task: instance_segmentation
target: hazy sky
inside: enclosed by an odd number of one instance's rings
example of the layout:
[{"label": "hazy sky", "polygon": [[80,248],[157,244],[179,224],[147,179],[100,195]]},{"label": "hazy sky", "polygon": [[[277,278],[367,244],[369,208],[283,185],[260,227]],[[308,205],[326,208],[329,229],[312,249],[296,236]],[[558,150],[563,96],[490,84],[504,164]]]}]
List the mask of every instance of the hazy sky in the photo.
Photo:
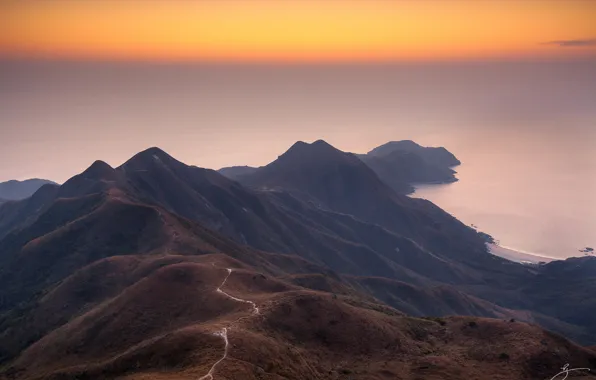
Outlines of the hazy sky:
[{"label": "hazy sky", "polygon": [[0,180],[38,176],[60,181],[80,172],[98,158],[117,166],[139,151],[152,146],[159,146],[186,163],[213,168],[238,164],[261,165],[270,162],[297,140],[313,141],[322,138],[347,151],[364,152],[389,140],[409,138],[425,143],[454,147],[462,142],[475,146],[485,132],[488,137],[500,132],[506,139],[523,139],[523,144],[550,146],[562,143],[580,150],[592,149],[596,138],[596,61],[557,62],[453,63],[370,65],[225,65],[15,61],[0,63]]},{"label": "hazy sky", "polygon": [[127,0],[110,1],[2,0],[0,4],[0,53],[11,56],[102,59],[277,61],[333,61],[424,60],[550,57],[593,55],[596,42],[596,1],[586,0],[349,0]]},{"label": "hazy sky", "polygon": [[424,145],[445,146],[463,160],[460,182],[430,197],[467,223],[474,223],[516,248],[563,257],[575,254],[580,247],[593,244],[596,205],[596,1],[501,0],[401,0],[187,0],[0,0],[0,181],[40,177],[62,182],[101,159],[116,167],[141,150],[157,145],[185,163],[210,168],[246,164],[259,167],[272,161],[296,141],[324,139],[344,151],[363,152],[391,140],[412,139]]},{"label": "hazy sky", "polygon": [[596,1],[500,1],[282,0],[206,0],[194,1],[128,0],[110,1],[0,0],[0,180],[39,176],[62,182],[99,158],[116,166],[140,150],[158,145],[185,162],[211,168],[237,164],[264,165],[297,140],[327,139],[341,149],[362,152],[391,139],[414,138],[424,143],[444,145],[446,136],[463,136],[462,131],[483,129],[524,130],[557,142],[557,133],[584,143],[593,134],[596,92]]}]

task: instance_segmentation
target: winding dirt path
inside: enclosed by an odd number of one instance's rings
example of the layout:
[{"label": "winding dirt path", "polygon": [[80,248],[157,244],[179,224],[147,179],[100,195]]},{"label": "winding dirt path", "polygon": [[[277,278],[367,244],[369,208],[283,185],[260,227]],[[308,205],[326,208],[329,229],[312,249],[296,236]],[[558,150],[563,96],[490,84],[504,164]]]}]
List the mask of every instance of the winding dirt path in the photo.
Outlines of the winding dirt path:
[{"label": "winding dirt path", "polygon": [[[222,357],[217,361],[212,366],[207,374],[199,378],[198,380],[214,380],[214,375],[213,375],[218,364],[225,360],[228,354],[229,342],[227,334],[232,325],[247,317],[246,315],[245,317],[241,317],[229,324],[229,326],[222,329],[214,333],[215,336],[219,336],[223,339],[225,344],[224,353]],[[225,284],[228,279],[232,273],[233,270],[230,268],[226,268],[228,272],[227,276],[225,278],[221,284],[216,290],[218,292],[223,294],[229,298],[238,302],[246,303],[252,305],[252,314],[257,316],[260,312],[259,309],[254,302],[247,300],[241,299],[233,296],[227,293],[221,289]],[[212,263],[213,267],[215,265]]]},{"label": "winding dirt path", "polygon": [[214,379],[213,374],[218,364],[224,360],[227,356],[228,352],[229,342],[227,335],[227,328],[223,328],[223,329],[214,333],[214,335],[222,337],[225,343],[224,355],[217,361],[216,361],[210,369],[208,373],[200,378],[198,379],[201,380],[212,380]]}]

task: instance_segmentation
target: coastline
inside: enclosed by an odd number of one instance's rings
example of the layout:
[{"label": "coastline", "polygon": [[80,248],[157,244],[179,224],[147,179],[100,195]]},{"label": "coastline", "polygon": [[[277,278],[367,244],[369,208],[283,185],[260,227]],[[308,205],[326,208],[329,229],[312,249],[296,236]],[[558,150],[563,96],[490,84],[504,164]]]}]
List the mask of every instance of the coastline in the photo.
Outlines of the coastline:
[{"label": "coastline", "polygon": [[520,251],[513,248],[497,245],[498,244],[487,243],[487,247],[489,252],[494,255],[513,261],[523,263],[530,263],[535,264],[544,263],[548,263],[554,261],[561,260],[563,259],[549,257],[527,252]]}]

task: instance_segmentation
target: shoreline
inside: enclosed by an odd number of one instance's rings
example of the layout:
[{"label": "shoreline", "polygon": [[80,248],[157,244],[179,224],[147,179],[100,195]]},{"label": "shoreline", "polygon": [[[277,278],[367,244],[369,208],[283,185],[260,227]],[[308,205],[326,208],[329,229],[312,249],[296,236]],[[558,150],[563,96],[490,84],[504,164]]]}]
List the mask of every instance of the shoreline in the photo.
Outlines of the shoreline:
[{"label": "shoreline", "polygon": [[555,258],[541,255],[533,253],[526,252],[509,247],[499,245],[490,243],[487,243],[487,246],[489,253],[512,261],[523,263],[527,263],[538,264],[542,262],[545,263],[549,263],[555,261],[566,260],[562,258]]}]

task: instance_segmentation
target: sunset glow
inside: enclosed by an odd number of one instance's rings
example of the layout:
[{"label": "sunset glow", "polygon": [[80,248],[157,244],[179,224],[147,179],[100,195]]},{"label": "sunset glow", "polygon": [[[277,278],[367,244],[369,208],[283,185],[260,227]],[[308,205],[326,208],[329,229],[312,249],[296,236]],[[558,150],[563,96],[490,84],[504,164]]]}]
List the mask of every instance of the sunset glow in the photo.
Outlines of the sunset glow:
[{"label": "sunset glow", "polygon": [[111,59],[272,61],[368,61],[428,59],[432,60],[451,59],[539,57],[594,54],[594,46],[566,48],[544,42],[595,38],[596,34],[596,6],[594,2],[582,1],[369,1],[332,0],[328,1],[291,0],[287,1],[250,0],[236,1],[156,1],[5,1],[0,4],[0,54],[9,56]]}]

